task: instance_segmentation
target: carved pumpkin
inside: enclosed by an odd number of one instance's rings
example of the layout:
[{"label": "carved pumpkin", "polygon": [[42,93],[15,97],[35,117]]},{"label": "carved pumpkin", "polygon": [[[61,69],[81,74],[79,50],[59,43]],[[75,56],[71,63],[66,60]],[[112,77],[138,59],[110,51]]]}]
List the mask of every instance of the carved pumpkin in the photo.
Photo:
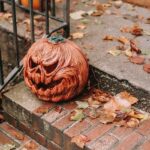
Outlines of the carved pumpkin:
[{"label": "carved pumpkin", "polygon": [[41,39],[34,43],[29,50],[24,60],[24,77],[26,85],[30,88],[32,92],[36,94],[40,99],[47,101],[51,101],[55,102],[64,101],[72,98],[80,93],[83,89],[88,79],[88,75],[89,69],[87,60],[84,54],[82,53],[80,48],[74,43],[66,39],[63,42],[61,38],[58,38],[52,37],[51,40],[47,39],[48,38]]},{"label": "carved pumpkin", "polygon": [[[40,8],[40,0],[33,0],[33,9],[39,10]],[[21,4],[27,8],[29,7],[29,1],[27,0],[21,0],[21,2],[20,0]],[[43,3],[43,2],[42,1],[42,3]]]}]

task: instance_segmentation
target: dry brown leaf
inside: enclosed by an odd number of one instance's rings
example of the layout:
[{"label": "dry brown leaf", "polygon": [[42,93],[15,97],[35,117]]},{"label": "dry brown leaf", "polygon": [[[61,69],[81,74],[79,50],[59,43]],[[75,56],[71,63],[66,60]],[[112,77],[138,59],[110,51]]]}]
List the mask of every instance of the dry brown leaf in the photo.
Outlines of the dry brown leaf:
[{"label": "dry brown leaf", "polygon": [[140,56],[131,56],[133,57],[129,57],[130,62],[135,63],[133,64],[138,64],[139,65],[144,64],[145,60],[145,58]]},{"label": "dry brown leaf", "polygon": [[3,16],[3,18],[7,20],[11,18],[12,18],[12,14],[10,13],[4,13]]},{"label": "dry brown leaf", "polygon": [[100,114],[99,113],[95,108],[94,108],[90,109],[90,110],[86,115],[90,117],[91,119],[95,119],[99,117]]},{"label": "dry brown leaf", "polygon": [[105,103],[111,100],[112,99],[112,95],[105,92],[99,89],[94,89],[92,95],[92,99],[98,101],[102,103]]},{"label": "dry brown leaf", "polygon": [[[134,104],[138,102],[138,99],[137,98],[133,96],[129,93],[127,91],[123,91],[125,92],[122,92],[116,95],[115,98],[116,99],[117,97],[118,101],[117,101],[119,104],[119,99],[122,99],[127,101],[131,104],[130,105]],[[120,102],[120,104],[121,104],[121,103]]]},{"label": "dry brown leaf", "polygon": [[129,48],[124,51],[126,56],[131,57],[132,55],[131,49]]},{"label": "dry brown leaf", "polygon": [[35,33],[36,36],[40,36],[45,32],[42,30],[37,30],[36,28]]},{"label": "dry brown leaf", "polygon": [[108,53],[114,56],[117,56],[121,54],[121,51],[115,48],[112,48],[112,49],[108,51]]},{"label": "dry brown leaf", "polygon": [[108,40],[112,41],[116,39],[114,36],[110,35],[106,35],[103,39],[104,40]]},{"label": "dry brown leaf", "polygon": [[118,110],[120,111],[115,111],[116,116],[115,121],[118,121],[116,122],[120,121],[119,122],[122,120],[126,118],[128,114],[126,111],[122,111]]},{"label": "dry brown leaf", "polygon": [[84,135],[79,134],[81,135],[78,135],[72,138],[71,142],[77,144],[80,148],[84,148],[85,144],[91,140],[86,136]]},{"label": "dry brown leaf", "polygon": [[34,19],[37,21],[42,21],[40,22],[44,21],[43,22],[45,21],[45,17],[44,17],[40,15],[36,15],[35,17],[34,15]]},{"label": "dry brown leaf", "polygon": [[104,7],[104,5],[100,3],[96,3],[95,6],[96,6],[96,10],[99,11],[105,11],[106,7]]},{"label": "dry brown leaf", "polygon": [[84,119],[85,117],[84,112],[83,114],[83,110],[79,109],[76,109],[71,113],[70,120],[75,121],[80,121]]},{"label": "dry brown leaf", "polygon": [[130,43],[128,39],[126,37],[122,36],[118,38],[119,39],[117,40],[123,44],[129,44]]},{"label": "dry brown leaf", "polygon": [[136,36],[140,36],[143,35],[143,30],[139,25],[135,25],[131,28],[131,32],[130,30],[131,34],[132,34]]},{"label": "dry brown leaf", "polygon": [[131,29],[130,27],[122,27],[120,30],[121,32],[126,33],[130,33]]},{"label": "dry brown leaf", "polygon": [[137,52],[135,53],[139,54],[141,53],[141,51],[137,46],[134,40],[130,40],[130,43],[131,51]]},{"label": "dry brown leaf", "polygon": [[17,139],[22,141],[23,139],[24,141],[25,136],[22,134],[18,132],[14,132],[14,135]]},{"label": "dry brown leaf", "polygon": [[41,106],[34,111],[37,113],[44,114],[48,112],[49,110],[49,106],[45,105],[43,105]]},{"label": "dry brown leaf", "polygon": [[25,146],[24,147],[31,150],[35,150],[38,149],[38,145],[33,141],[28,142],[30,143],[25,144]]},{"label": "dry brown leaf", "polygon": [[114,112],[110,111],[102,110],[103,111],[99,112],[99,121],[104,124],[110,123],[114,122],[116,115]]},{"label": "dry brown leaf", "polygon": [[127,92],[125,91],[126,92],[122,92],[116,95],[116,97],[115,95],[113,99],[111,99],[111,101],[106,103],[105,105],[104,103],[104,109],[107,110],[113,111],[125,109],[130,108],[132,104],[136,103],[136,102],[139,100]]},{"label": "dry brown leaf", "polygon": [[140,121],[138,119],[134,118],[130,118],[130,119],[127,123],[127,127],[134,128],[139,126]]},{"label": "dry brown leaf", "polygon": [[82,32],[74,32],[76,33],[72,33],[71,35],[73,39],[80,39],[84,37],[84,33]]},{"label": "dry brown leaf", "polygon": [[114,111],[115,113],[116,110],[120,110],[120,107],[116,102],[114,98],[112,99],[108,102],[105,104],[104,103],[104,108],[105,110]]},{"label": "dry brown leaf", "polygon": [[150,73],[150,64],[146,64],[143,66],[143,70],[148,73]]},{"label": "dry brown leaf", "polygon": [[103,11],[93,11],[93,13],[91,13],[91,16],[101,16],[103,13]]},{"label": "dry brown leaf", "polygon": [[80,30],[86,29],[86,25],[84,24],[78,24],[76,28],[78,29],[82,29]]},{"label": "dry brown leaf", "polygon": [[63,109],[62,108],[61,106],[56,106],[55,109],[56,112],[61,113]]},{"label": "dry brown leaf", "polygon": [[91,97],[89,98],[88,99],[88,103],[90,107],[97,108],[101,106],[101,102],[100,102],[96,100],[92,99],[92,97]]}]

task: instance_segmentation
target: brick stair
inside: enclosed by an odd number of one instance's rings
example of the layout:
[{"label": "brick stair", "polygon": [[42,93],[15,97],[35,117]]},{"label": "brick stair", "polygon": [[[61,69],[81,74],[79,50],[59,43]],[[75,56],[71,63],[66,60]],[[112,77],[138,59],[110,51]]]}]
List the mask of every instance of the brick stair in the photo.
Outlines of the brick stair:
[{"label": "brick stair", "polygon": [[5,147],[11,146],[15,148],[13,149],[22,150],[32,150],[34,149],[45,150],[47,149],[37,143],[36,141],[32,139],[28,136],[26,135],[22,132],[10,125],[9,123],[5,122],[1,124],[0,125],[0,150],[9,149]]},{"label": "brick stair", "polygon": [[[64,103],[57,104],[44,102],[38,100],[27,88],[24,84],[24,82],[21,82],[4,95],[3,105],[5,118],[9,123],[18,129],[22,131],[30,137],[34,139],[38,143],[50,150],[78,150],[82,149],[75,144],[71,142],[71,138],[80,134],[85,135],[91,140],[85,144],[84,150],[108,150],[106,149],[115,150],[125,150],[138,149],[145,150],[149,148],[150,144],[150,139],[149,141],[150,134],[150,130],[149,128],[150,124],[150,120],[143,122],[138,128],[134,129],[122,127],[117,127],[112,124],[106,125],[100,123],[98,119],[85,118],[82,122],[76,121],[71,121],[69,118],[71,113],[77,106],[74,100]],[[86,99],[84,95],[74,99],[77,100],[81,100]],[[1,128],[5,128],[5,122],[4,127],[1,124]],[[88,111],[86,108],[84,111]]]}]

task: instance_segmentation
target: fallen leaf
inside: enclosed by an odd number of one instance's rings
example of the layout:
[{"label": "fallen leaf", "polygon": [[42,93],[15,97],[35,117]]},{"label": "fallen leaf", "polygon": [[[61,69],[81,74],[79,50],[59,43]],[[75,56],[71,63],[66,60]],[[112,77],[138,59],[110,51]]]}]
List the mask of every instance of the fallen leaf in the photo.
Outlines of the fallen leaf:
[{"label": "fallen leaf", "polygon": [[124,3],[120,0],[118,0],[114,2],[114,6],[117,8],[120,8],[123,4]]},{"label": "fallen leaf", "polygon": [[7,20],[11,18],[12,18],[12,14],[10,13],[3,13],[3,18]]},{"label": "fallen leaf", "polygon": [[5,144],[3,145],[2,146],[2,150],[11,150],[16,149],[16,145],[14,144]]},{"label": "fallen leaf", "polygon": [[92,95],[92,99],[98,101],[102,103],[105,103],[111,100],[112,97],[113,96],[99,89],[94,89]]},{"label": "fallen leaf", "polygon": [[135,53],[139,54],[141,53],[141,51],[137,46],[134,40],[130,40],[130,43],[131,51],[137,52]]},{"label": "fallen leaf", "polygon": [[143,30],[139,25],[135,25],[131,28],[131,32],[130,30],[131,34],[132,34],[136,36],[140,36],[143,35]]},{"label": "fallen leaf", "polygon": [[78,135],[72,138],[71,142],[76,144],[81,148],[83,149],[86,143],[90,141],[90,140],[87,136],[83,135],[79,134],[81,135]]},{"label": "fallen leaf", "polygon": [[38,145],[33,141],[28,142],[30,143],[25,144],[25,146],[24,147],[30,150],[34,150],[38,149]]},{"label": "fallen leaf", "polygon": [[140,121],[139,120],[135,118],[131,118],[127,123],[127,127],[134,128],[139,126]]},{"label": "fallen leaf", "polygon": [[106,7],[102,4],[100,3],[97,3],[95,4],[96,8],[97,11],[103,11],[101,12],[105,11]]},{"label": "fallen leaf", "polygon": [[34,19],[37,21],[43,21],[44,22],[45,21],[45,17],[44,17],[40,15],[36,15],[35,17],[34,15]]},{"label": "fallen leaf", "polygon": [[43,30],[40,30],[36,29],[35,31],[35,35],[38,36],[42,35],[44,33]]},{"label": "fallen leaf", "polygon": [[110,111],[102,110],[99,115],[99,121],[104,124],[110,123],[114,122],[116,115],[114,112]]},{"label": "fallen leaf", "polygon": [[148,24],[150,24],[150,18],[147,18],[145,23]]},{"label": "fallen leaf", "polygon": [[126,109],[130,108],[132,104],[135,104],[138,100],[138,99],[127,92],[125,91],[126,92],[122,92],[118,94],[108,102],[105,104],[104,103],[104,108],[105,110],[114,111]]},{"label": "fallen leaf", "polygon": [[98,16],[101,16],[103,13],[103,11],[93,11],[94,12],[90,15],[92,16],[96,16],[94,17]]},{"label": "fallen leaf", "polygon": [[150,64],[146,64],[143,66],[143,70],[148,73],[150,73]]},{"label": "fallen leaf", "polygon": [[140,56],[131,56],[133,57],[129,57],[130,62],[135,63],[133,64],[138,64],[139,65],[144,64],[145,60],[145,58]]},{"label": "fallen leaf", "polygon": [[130,33],[131,30],[130,27],[122,27],[120,30],[121,32],[126,33]]},{"label": "fallen leaf", "polygon": [[34,111],[37,113],[44,114],[48,112],[49,110],[49,106],[45,105],[43,105],[39,107]]},{"label": "fallen leaf", "polygon": [[70,13],[70,17],[75,20],[78,20],[83,18],[83,16],[86,12],[82,10],[77,11],[72,13]]},{"label": "fallen leaf", "polygon": [[114,36],[110,35],[106,35],[103,39],[104,40],[108,40],[112,41],[116,39]]},{"label": "fallen leaf", "polygon": [[114,48],[110,50],[107,52],[114,56],[119,56],[121,53],[121,51],[117,49]]},{"label": "fallen leaf", "polygon": [[132,55],[131,49],[129,48],[124,51],[126,56],[131,57]]},{"label": "fallen leaf", "polygon": [[117,104],[121,104],[119,105],[123,104],[120,102],[124,102],[120,100],[124,100],[125,102],[125,100],[129,102],[131,106],[133,104],[134,104],[138,102],[138,99],[137,98],[133,96],[129,93],[127,91],[121,92],[115,96],[115,100],[119,103]]},{"label": "fallen leaf", "polygon": [[122,110],[117,110],[116,112],[115,110],[116,118],[115,116],[115,121],[118,121],[116,122],[120,121],[119,122],[124,119],[127,117],[128,113]]},{"label": "fallen leaf", "polygon": [[113,111],[115,112],[116,110],[120,110],[120,107],[116,102],[114,98],[112,99],[108,102],[104,104],[103,108],[106,110]]},{"label": "fallen leaf", "polygon": [[86,26],[85,24],[78,24],[76,28],[79,29],[83,30],[84,28],[85,30]]},{"label": "fallen leaf", "polygon": [[76,33],[72,33],[71,35],[73,39],[80,39],[84,37],[84,33],[82,32],[74,32]]},{"label": "fallen leaf", "polygon": [[61,106],[56,106],[55,109],[56,112],[61,113],[63,109],[62,108]]},{"label": "fallen leaf", "polygon": [[76,101],[77,106],[78,104],[77,108],[81,109],[85,109],[89,107],[89,106],[88,102],[78,101]]},{"label": "fallen leaf", "polygon": [[144,29],[143,34],[149,36],[150,36],[150,32],[149,31],[145,31]]},{"label": "fallen leaf", "polygon": [[88,97],[88,103],[90,107],[97,108],[101,106],[101,102],[98,101],[93,99],[91,96],[89,99]]},{"label": "fallen leaf", "polygon": [[74,110],[74,111],[71,115],[70,120],[75,121],[80,121],[85,118],[85,115],[83,114],[83,110],[79,109],[78,109]]},{"label": "fallen leaf", "polygon": [[14,132],[14,137],[15,135],[16,139],[23,141],[24,139],[25,138],[23,134],[18,132]]},{"label": "fallen leaf", "polygon": [[126,37],[122,36],[118,38],[119,39],[117,40],[123,44],[129,44],[130,43],[128,39]]},{"label": "fallen leaf", "polygon": [[95,119],[98,118],[100,114],[99,113],[95,108],[91,108],[90,110],[86,115],[90,117],[91,119]]}]

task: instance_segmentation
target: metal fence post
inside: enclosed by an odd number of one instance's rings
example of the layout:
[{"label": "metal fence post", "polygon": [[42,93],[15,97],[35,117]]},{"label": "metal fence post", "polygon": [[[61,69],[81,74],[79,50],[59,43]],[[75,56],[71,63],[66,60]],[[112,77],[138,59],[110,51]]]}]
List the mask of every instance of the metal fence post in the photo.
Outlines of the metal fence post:
[{"label": "metal fence post", "polygon": [[65,34],[64,36],[67,37],[65,38],[69,37],[70,33],[70,0],[64,0],[64,4],[65,2],[64,7],[64,20],[66,23],[67,24],[65,28],[64,27]]},{"label": "metal fence post", "polygon": [[0,0],[0,12],[4,12],[4,2]]}]

